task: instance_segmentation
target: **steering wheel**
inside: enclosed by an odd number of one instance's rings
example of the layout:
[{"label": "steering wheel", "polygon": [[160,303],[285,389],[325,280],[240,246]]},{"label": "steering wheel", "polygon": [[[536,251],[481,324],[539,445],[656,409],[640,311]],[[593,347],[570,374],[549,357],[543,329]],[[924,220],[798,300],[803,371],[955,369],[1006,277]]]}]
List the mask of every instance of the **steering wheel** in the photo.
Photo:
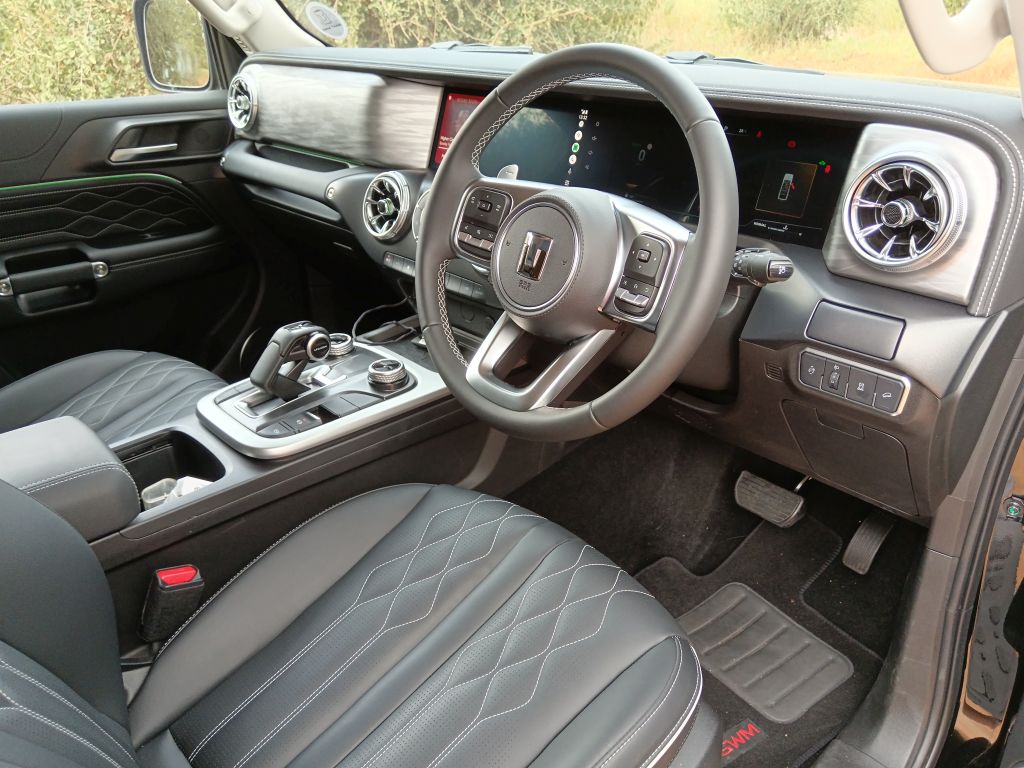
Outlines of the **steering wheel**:
[{"label": "steering wheel", "polygon": [[[480,103],[461,129],[437,171],[422,220],[416,267],[416,294],[421,327],[436,368],[455,398],[476,417],[511,435],[532,439],[562,441],[589,437],[620,424],[652,403],[678,376],[709,331],[727,286],[736,243],[738,202],[734,163],[723,129],[709,102],[679,67],[640,49],[614,44],[586,44],[542,56],[505,80]],[[562,85],[593,76],[632,81],[659,99],[679,123],[695,162],[701,212],[696,232],[634,201],[590,189],[557,186],[483,176],[479,169],[480,156],[495,133],[533,100]],[[453,257],[465,258],[488,272],[504,311],[471,359],[465,360],[449,322],[445,296],[446,269]],[[621,341],[636,326],[655,332],[653,347],[642,363],[610,390],[592,401],[558,407]],[[553,358],[531,382],[508,376],[531,348],[553,348]]]}]

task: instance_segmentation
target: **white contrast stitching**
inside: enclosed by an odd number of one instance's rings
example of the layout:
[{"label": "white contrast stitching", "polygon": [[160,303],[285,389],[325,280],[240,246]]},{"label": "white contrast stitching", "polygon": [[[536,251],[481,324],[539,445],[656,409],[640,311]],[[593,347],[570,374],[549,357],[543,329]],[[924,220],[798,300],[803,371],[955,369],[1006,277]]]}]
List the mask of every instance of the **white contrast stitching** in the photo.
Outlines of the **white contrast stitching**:
[{"label": "white contrast stitching", "polygon": [[[67,706],[86,720],[108,738],[132,761],[133,757],[117,739],[86,713],[66,698],[26,673],[18,669],[5,660],[0,659],[0,665],[11,672],[39,688]],[[5,695],[9,700],[11,698]]]},{"label": "white contrast stitching", "polygon": [[[547,662],[554,653],[590,639],[597,635],[604,626],[611,603],[615,596],[622,594],[636,594],[652,599],[650,594],[645,591],[633,589],[614,590],[620,577],[627,574],[620,569],[611,587],[603,593],[598,593],[570,603],[560,612],[547,647],[538,654],[506,666],[493,675],[484,694],[480,707],[472,722],[435,757],[425,768],[431,768],[443,761],[477,726],[494,718],[504,716],[527,706],[531,703],[539,687]],[[510,709],[478,719],[484,708],[492,684],[498,673],[510,669],[538,658],[544,655],[534,683],[534,687],[526,701]],[[565,609],[574,604],[604,596],[608,595],[600,623],[591,634],[548,650],[557,632],[558,624]]]},{"label": "white contrast stitching", "polygon": [[[610,563],[591,563],[577,568],[585,552],[593,547],[584,544],[574,564],[540,579],[527,587],[521,599],[511,622],[499,629],[466,645],[460,652],[440,690],[416,712],[414,716],[363,764],[361,768],[368,768],[385,752],[410,728],[417,722],[438,699],[447,694],[495,672],[500,664],[508,643],[516,629],[565,607],[575,577],[583,568],[593,566],[618,568]],[[494,666],[486,672],[450,688],[448,686],[454,676],[463,657],[471,648],[508,630],[505,642],[496,657]],[[536,586],[549,579],[565,573],[569,570],[573,570],[565,592],[558,605],[521,623],[517,622],[529,592]]]},{"label": "white contrast stitching", "polygon": [[105,465],[97,465],[96,468],[85,471],[80,471],[45,484],[34,487],[21,489],[27,494],[32,495],[44,490],[55,487],[59,485],[109,470],[113,470],[119,472],[128,478],[137,497],[139,496],[139,492],[134,480],[125,468],[116,464],[110,463]]},{"label": "white contrast stitching", "polygon": [[[418,541],[412,550],[377,565],[368,574],[350,606],[324,628],[287,662],[251,693],[229,713],[198,743],[188,758],[189,762],[193,762],[205,745],[248,705],[335,628],[353,611],[362,606],[397,593],[403,586],[405,578],[416,556],[422,551],[460,535],[476,504],[486,500],[484,494],[479,494],[475,499],[436,512],[426,523]],[[359,602],[367,585],[374,574],[380,569],[407,557],[411,558],[406,570],[396,588],[363,603]],[[471,505],[472,506],[460,529],[454,533],[427,545],[421,546],[434,520],[441,515]],[[492,520],[479,525],[492,524]]]},{"label": "white contrast stitching", "polygon": [[0,695],[9,700],[16,710],[53,728],[59,732],[72,738],[89,749],[109,763],[117,768],[123,768],[122,764],[115,760],[109,755],[86,739],[43,715],[28,708],[16,701],[5,691],[0,688]]},{"label": "white contrast stitching", "polygon": [[692,716],[696,709],[702,692],[702,670],[695,649],[690,645],[690,649],[693,656],[696,668],[697,682],[695,689],[687,706],[677,722],[651,755],[640,768],[647,768],[661,754],[670,740]]},{"label": "white contrast stitching", "polygon": [[623,749],[627,746],[630,742],[657,713],[668,699],[681,676],[682,666],[682,649],[680,640],[678,636],[674,638],[677,652],[676,667],[672,682],[656,706],[632,731],[606,758],[598,768],[603,768]]},{"label": "white contrast stitching", "polygon": [[[394,605],[393,601],[381,629],[325,680],[265,736],[245,755],[235,764],[234,768],[240,768],[253,757],[325,690],[334,682],[380,637],[387,633],[420,621],[428,617],[434,608],[445,578],[455,570],[472,564],[489,556],[497,542],[501,528],[508,520],[522,517],[537,518],[536,514],[508,515],[517,505],[510,503],[508,510],[502,518],[492,521],[498,523],[494,538],[487,551],[483,555],[448,569],[454,549],[443,569],[430,605],[426,613],[415,619],[384,629]],[[437,574],[426,578],[434,578]]]},{"label": "white contrast stitching", "polygon": [[[163,645],[155,657],[154,661],[160,657],[171,643],[193,620],[229,586],[251,567],[289,537],[331,510],[367,495],[386,489],[370,490],[346,500],[335,503],[293,528],[282,536],[248,563],[202,604],[171,636]],[[414,484],[409,483],[390,486],[387,488],[396,488]]]}]

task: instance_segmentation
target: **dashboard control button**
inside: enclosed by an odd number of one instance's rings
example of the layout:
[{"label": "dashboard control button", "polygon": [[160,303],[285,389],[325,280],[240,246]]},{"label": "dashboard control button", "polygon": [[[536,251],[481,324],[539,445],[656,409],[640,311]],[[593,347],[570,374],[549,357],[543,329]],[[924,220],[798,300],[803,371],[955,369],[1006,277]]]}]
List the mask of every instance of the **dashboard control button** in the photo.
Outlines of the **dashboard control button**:
[{"label": "dashboard control button", "polygon": [[304,412],[284,419],[283,422],[289,426],[296,432],[303,432],[321,425],[322,421],[319,417],[309,412]]},{"label": "dashboard control button", "polygon": [[337,395],[320,404],[322,408],[337,418],[341,418],[358,410],[360,408],[341,395]]},{"label": "dashboard control button", "polygon": [[826,363],[825,371],[821,387],[823,390],[832,392],[841,396],[845,396],[850,373],[850,366],[839,362],[829,360]]},{"label": "dashboard control button", "polygon": [[264,437],[272,437],[272,438],[288,436],[295,432],[286,422],[277,422],[265,426],[256,431],[258,435]]},{"label": "dashboard control button", "polygon": [[383,401],[381,397],[375,395],[359,392],[348,392],[341,396],[352,405],[359,409],[375,405]]},{"label": "dashboard control button", "polygon": [[878,376],[875,390],[874,407],[887,413],[894,413],[898,408],[903,395],[904,387],[902,382],[882,376]]},{"label": "dashboard control button", "polygon": [[846,396],[849,400],[870,406],[872,406],[876,388],[877,375],[857,368],[852,368],[849,377],[849,381]]},{"label": "dashboard control button", "polygon": [[820,388],[826,364],[826,362],[824,358],[809,352],[803,352],[800,359],[800,372],[799,377],[801,382],[809,387]]}]

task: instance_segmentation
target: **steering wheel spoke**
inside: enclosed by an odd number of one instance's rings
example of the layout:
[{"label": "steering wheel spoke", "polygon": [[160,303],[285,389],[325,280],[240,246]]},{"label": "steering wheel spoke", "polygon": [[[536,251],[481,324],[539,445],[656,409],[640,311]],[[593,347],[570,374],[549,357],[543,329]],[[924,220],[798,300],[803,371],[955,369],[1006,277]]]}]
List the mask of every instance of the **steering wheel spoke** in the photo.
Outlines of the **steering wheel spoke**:
[{"label": "steering wheel spoke", "polygon": [[[473,389],[495,404],[516,411],[527,411],[564,402],[587,376],[607,357],[628,333],[628,326],[603,329],[569,343],[552,355],[551,349],[542,349],[546,343],[518,326],[507,313],[503,313],[467,364],[466,379]],[[541,371],[530,378],[528,361],[541,357]]]},{"label": "steering wheel spoke", "polygon": [[692,232],[684,226],[666,216],[635,201],[619,197],[610,197],[619,224],[620,239],[608,291],[600,311],[608,316],[652,331],[656,330],[662,313],[676,282]]}]

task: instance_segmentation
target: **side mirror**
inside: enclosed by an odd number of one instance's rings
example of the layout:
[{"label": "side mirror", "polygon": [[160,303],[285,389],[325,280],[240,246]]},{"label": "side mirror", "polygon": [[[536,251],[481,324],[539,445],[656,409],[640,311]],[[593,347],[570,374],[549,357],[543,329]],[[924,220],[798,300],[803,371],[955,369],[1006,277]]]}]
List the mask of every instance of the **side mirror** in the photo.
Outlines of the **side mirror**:
[{"label": "side mirror", "polygon": [[133,0],[133,11],[143,67],[150,83],[158,90],[167,92],[204,90],[210,87],[210,49],[205,25],[197,10],[186,0]]}]

